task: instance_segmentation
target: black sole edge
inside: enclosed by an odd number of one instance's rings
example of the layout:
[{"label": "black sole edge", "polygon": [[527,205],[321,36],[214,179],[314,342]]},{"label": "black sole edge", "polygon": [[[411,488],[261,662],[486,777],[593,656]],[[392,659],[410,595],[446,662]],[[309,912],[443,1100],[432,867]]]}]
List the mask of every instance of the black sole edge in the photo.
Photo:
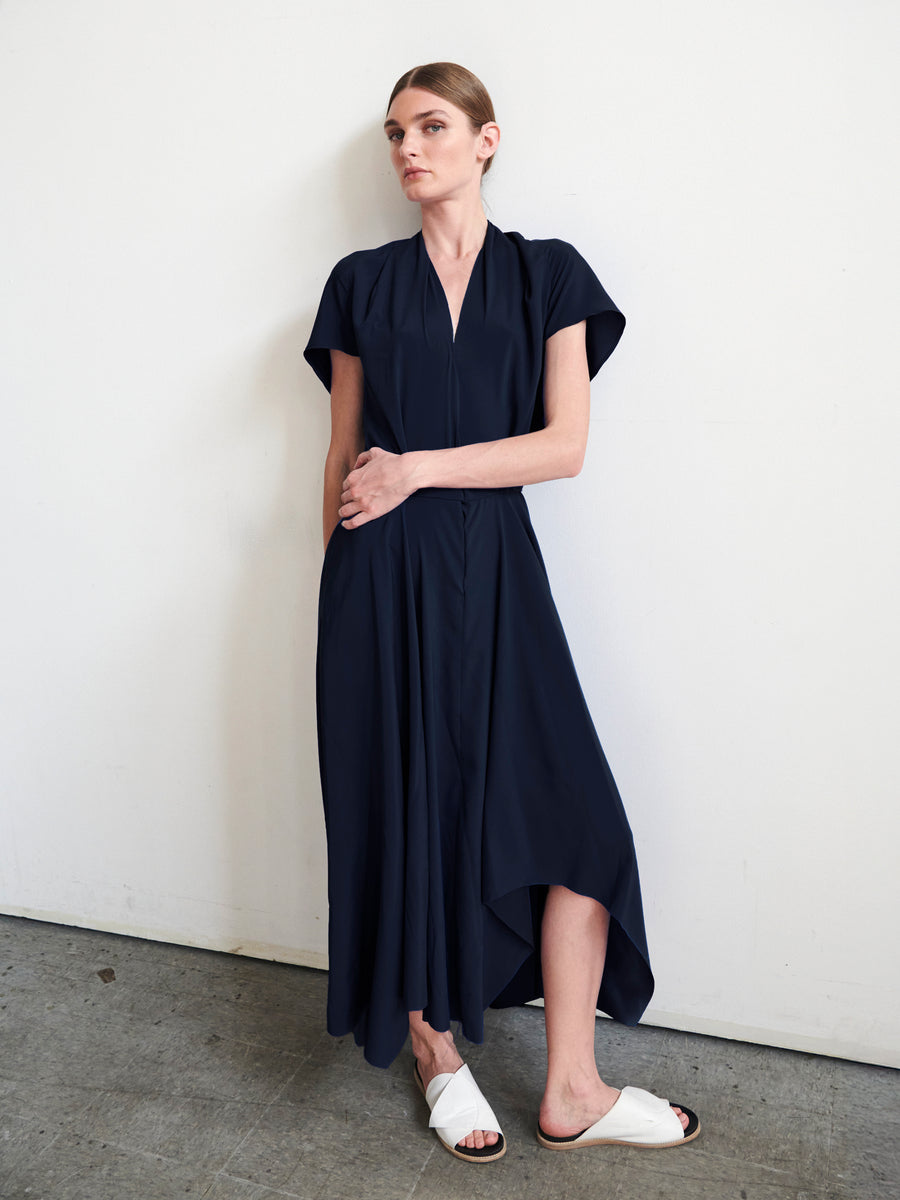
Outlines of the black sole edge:
[{"label": "black sole edge", "polygon": [[683,1105],[677,1105],[689,1119],[688,1125],[684,1132],[685,1140],[695,1135],[699,1130],[700,1123],[697,1114],[687,1107]]}]

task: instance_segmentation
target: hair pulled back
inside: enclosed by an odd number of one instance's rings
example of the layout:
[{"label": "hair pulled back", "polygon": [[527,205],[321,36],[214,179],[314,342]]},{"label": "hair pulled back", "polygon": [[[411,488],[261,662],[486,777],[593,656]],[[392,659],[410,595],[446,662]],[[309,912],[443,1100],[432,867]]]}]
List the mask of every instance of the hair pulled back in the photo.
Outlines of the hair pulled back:
[{"label": "hair pulled back", "polygon": [[[388,110],[398,94],[409,88],[420,88],[428,91],[451,103],[466,115],[474,132],[478,132],[484,124],[495,122],[494,110],[490,96],[482,82],[471,72],[458,64],[447,62],[436,62],[415,67],[405,73],[395,84],[388,103]],[[482,175],[489,170],[493,160],[493,155],[483,163]]]}]

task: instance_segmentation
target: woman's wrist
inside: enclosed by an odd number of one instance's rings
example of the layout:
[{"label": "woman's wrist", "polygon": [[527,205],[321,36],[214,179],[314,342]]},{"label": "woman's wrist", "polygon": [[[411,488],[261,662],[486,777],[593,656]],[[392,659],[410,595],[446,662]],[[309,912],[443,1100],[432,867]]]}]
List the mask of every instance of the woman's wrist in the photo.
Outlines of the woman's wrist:
[{"label": "woman's wrist", "polygon": [[430,486],[428,475],[429,460],[434,451],[421,450],[419,451],[405,452],[403,457],[407,461],[410,473],[409,478],[412,491]]}]

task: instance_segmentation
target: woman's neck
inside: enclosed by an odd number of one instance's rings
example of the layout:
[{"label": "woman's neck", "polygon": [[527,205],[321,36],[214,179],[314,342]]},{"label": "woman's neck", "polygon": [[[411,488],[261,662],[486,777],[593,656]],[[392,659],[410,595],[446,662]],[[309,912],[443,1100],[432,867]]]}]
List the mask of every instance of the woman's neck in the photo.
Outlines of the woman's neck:
[{"label": "woman's neck", "polygon": [[467,203],[462,200],[449,200],[429,205],[422,205],[422,232],[426,247],[432,259],[460,259],[477,253],[483,244],[488,223],[483,210],[479,193],[476,201]]}]

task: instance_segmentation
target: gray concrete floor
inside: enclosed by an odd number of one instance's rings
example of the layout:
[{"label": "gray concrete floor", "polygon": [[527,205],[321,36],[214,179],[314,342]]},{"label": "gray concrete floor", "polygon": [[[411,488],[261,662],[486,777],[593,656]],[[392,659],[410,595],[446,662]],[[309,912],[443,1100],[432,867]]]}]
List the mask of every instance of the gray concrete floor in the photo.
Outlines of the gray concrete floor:
[{"label": "gray concrete floor", "polygon": [[479,1167],[457,1162],[427,1128],[427,1107],[410,1080],[412,1061],[408,1048],[387,1072],[368,1067],[350,1038],[334,1040],[323,1031],[326,976],[319,971],[0,915],[0,1196],[5,1200],[162,1200],[189,1195],[217,1200],[479,1200],[664,1200],[896,1200],[900,1195],[900,1118],[897,1071],[646,1027],[633,1030],[598,1020],[598,1060],[609,1083],[638,1085],[695,1108],[704,1129],[694,1144],[655,1153],[615,1147],[556,1153],[540,1148],[533,1136],[545,1061],[542,1012],[532,1007],[488,1012],[484,1046],[460,1045],[505,1128],[510,1150],[502,1161]]}]

